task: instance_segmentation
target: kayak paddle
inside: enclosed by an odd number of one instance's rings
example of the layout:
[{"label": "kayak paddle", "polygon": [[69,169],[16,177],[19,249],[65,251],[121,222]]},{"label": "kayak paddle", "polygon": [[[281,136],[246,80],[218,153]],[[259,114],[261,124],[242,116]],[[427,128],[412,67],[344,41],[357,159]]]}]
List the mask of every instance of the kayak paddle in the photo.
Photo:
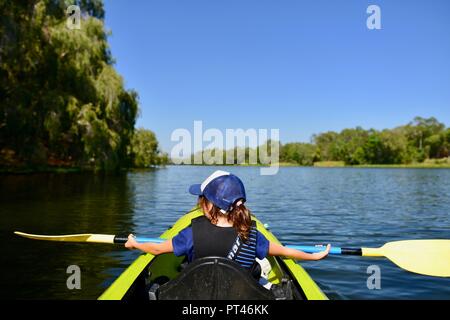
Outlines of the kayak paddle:
[{"label": "kayak paddle", "polygon": [[[127,242],[128,238],[127,236],[121,236],[101,234],[82,234],[60,235],[41,235],[29,234],[21,232],[15,231],[14,234],[27,238],[37,240],[53,241],[70,242],[86,242],[93,243],[116,244],[123,244]],[[146,238],[140,237],[135,240],[139,242],[144,242],[161,243],[165,241],[165,239],[157,238]]]},{"label": "kayak paddle", "polygon": [[[346,248],[332,247],[329,254],[338,255],[348,255],[374,257],[385,257],[401,268],[411,272],[426,275],[440,277],[450,277],[450,240],[402,240],[387,243],[379,248]],[[129,239],[125,236],[121,236],[98,234],[84,234],[62,235],[53,236],[29,234],[16,231],[15,234],[26,238],[38,240],[73,242],[106,243],[109,244],[123,244]],[[308,246],[286,245],[286,247],[302,251],[308,253],[314,253],[324,251],[324,246]],[[164,242],[167,239],[155,238],[136,237],[136,241],[158,243]]]},{"label": "kayak paddle", "polygon": [[[330,254],[351,255],[373,257],[385,257],[401,268],[411,272],[426,275],[440,277],[450,277],[450,240],[406,240],[389,242],[379,248],[339,248],[335,247],[330,249]],[[310,253],[323,251],[320,247],[295,246],[288,247]]]}]

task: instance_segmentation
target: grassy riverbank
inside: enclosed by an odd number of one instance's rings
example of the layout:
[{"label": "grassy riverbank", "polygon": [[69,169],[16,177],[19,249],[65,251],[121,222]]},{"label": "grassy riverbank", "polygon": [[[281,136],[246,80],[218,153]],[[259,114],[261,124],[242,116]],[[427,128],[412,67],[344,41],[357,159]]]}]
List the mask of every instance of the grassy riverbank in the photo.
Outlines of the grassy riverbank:
[{"label": "grassy riverbank", "polygon": [[351,166],[349,167],[364,168],[405,168],[430,169],[435,168],[450,169],[450,164],[435,164],[417,163],[419,164],[414,164],[394,165],[363,165]]},{"label": "grassy riverbank", "polygon": [[[450,157],[445,159],[428,159],[421,163],[401,164],[383,164],[351,165],[347,165],[342,161],[323,161],[314,163],[313,167],[320,168],[439,168],[450,169]],[[312,167],[310,166],[305,166],[290,162],[281,162],[273,165],[277,165],[280,167]],[[240,165],[230,165],[233,166],[266,166],[268,165],[258,164],[253,165],[249,164],[244,164]]]},{"label": "grassy riverbank", "polygon": [[[424,169],[450,169],[450,162],[436,162],[433,160],[428,160],[422,163],[402,164],[384,164],[362,165],[347,165],[343,162],[337,161],[327,161],[314,163],[314,166],[303,166],[296,163],[282,162],[272,165],[280,167],[304,167],[327,168],[375,168]],[[22,174],[45,173],[62,173],[101,172],[101,170],[96,170],[91,167],[57,167],[47,166],[45,167],[33,167],[11,168],[0,168],[0,174]],[[165,167],[164,166],[157,166],[146,168],[123,168],[115,172],[121,172],[145,170],[153,169],[159,167]],[[234,166],[263,167],[268,166],[263,164],[232,164],[230,165],[223,165],[232,167]],[[191,164],[194,166],[210,166],[208,165]]]},{"label": "grassy riverbank", "polygon": [[421,163],[401,164],[375,164],[353,165],[347,165],[341,161],[330,161],[318,162],[314,163],[314,167],[324,167],[333,168],[340,167],[363,168],[446,168],[450,169],[450,158],[445,158],[443,159],[428,159]]}]

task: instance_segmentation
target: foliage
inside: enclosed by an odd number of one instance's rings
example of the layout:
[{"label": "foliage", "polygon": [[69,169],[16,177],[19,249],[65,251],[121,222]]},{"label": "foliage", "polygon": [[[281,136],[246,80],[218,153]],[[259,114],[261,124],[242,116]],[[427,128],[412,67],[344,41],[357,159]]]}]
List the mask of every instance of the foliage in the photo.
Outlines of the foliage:
[{"label": "foliage", "polygon": [[[450,147],[450,129],[432,117],[427,119],[418,117],[406,125],[391,129],[378,130],[372,129],[366,130],[360,127],[352,129],[345,129],[340,132],[330,131],[312,136],[312,143],[288,143],[283,145],[277,141],[268,141],[254,149],[250,148],[235,148],[231,150],[216,149],[203,151],[191,156],[190,163],[197,164],[267,164],[269,160],[263,151],[268,149],[268,155],[276,145],[279,149],[279,157],[278,162],[287,165],[291,164],[305,166],[321,166],[362,165],[398,165],[423,163],[430,159],[448,159]],[[226,154],[234,155],[232,163],[227,163]],[[257,155],[257,162],[251,161],[251,154]],[[432,161],[433,164],[441,163]]]},{"label": "foliage", "polygon": [[[115,71],[103,20],[105,15],[102,0],[44,0],[10,1],[0,0],[0,166],[31,166],[48,165],[71,166],[88,166],[105,170],[112,170],[133,165],[143,167],[166,163],[169,156],[160,153],[154,132],[141,129],[135,133],[134,127],[138,111],[138,94],[134,91],[125,89],[122,77]],[[429,118],[416,117],[413,121],[403,126],[389,130],[365,130],[360,127],[335,132],[331,131],[314,135],[311,143],[290,143],[283,145],[271,140],[255,149],[251,148],[228,150],[235,155],[235,164],[242,163],[238,155],[247,159],[256,152],[259,162],[267,163],[267,158],[275,146],[279,148],[280,162],[308,165],[318,161],[342,161],[349,165],[398,164],[420,163],[428,159],[448,158],[450,151],[450,129],[433,117]],[[69,4],[77,4],[82,8],[81,30],[69,30],[66,25],[66,9]],[[218,155],[210,164],[220,158],[226,164],[226,152],[219,150],[207,150],[209,155]]]},{"label": "foliage", "polygon": [[318,158],[317,151],[317,147],[312,144],[302,143],[289,143],[282,146],[281,151],[280,157],[282,161],[291,162],[304,166],[310,166],[314,164]]},{"label": "foliage", "polygon": [[[372,129],[366,130],[359,127],[355,129],[345,129],[339,133],[335,132],[327,132],[313,136],[313,141],[317,148],[318,160],[323,161],[343,161],[347,164],[352,165],[381,164],[400,164],[419,163],[429,159],[435,159],[448,157],[450,146],[449,133],[450,129],[438,121],[434,118],[426,118],[416,117],[413,121],[406,125],[391,129],[387,129],[380,131]],[[287,162],[290,159],[282,159]]]},{"label": "foliage", "polygon": [[[27,166],[33,165],[64,164],[79,166],[92,166],[98,169],[110,170],[131,164],[128,148],[133,138],[135,121],[138,113],[138,95],[134,90],[125,90],[122,78],[114,69],[103,20],[105,15],[102,0],[84,0],[70,1],[54,0],[0,1],[0,68],[0,150],[16,159],[16,164]],[[70,30],[66,25],[66,9],[69,4],[78,4],[82,12],[81,29]]]},{"label": "foliage", "polygon": [[162,165],[167,164],[168,160],[167,154],[161,154],[158,146],[158,142],[156,136],[152,131],[144,129],[138,129],[135,133],[132,140],[131,147],[131,154],[133,161],[133,167],[144,168],[156,165]]}]

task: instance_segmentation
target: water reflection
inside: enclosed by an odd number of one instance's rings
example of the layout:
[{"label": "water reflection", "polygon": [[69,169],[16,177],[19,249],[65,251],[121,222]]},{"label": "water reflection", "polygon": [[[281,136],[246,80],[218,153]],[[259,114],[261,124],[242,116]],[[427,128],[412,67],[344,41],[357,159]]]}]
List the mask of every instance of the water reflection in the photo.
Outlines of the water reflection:
[{"label": "water reflection", "polygon": [[[23,299],[42,298],[77,298],[91,298],[102,291],[100,284],[112,277],[107,268],[111,266],[121,266],[116,262],[122,260],[123,256],[119,259],[110,253],[116,251],[108,245],[95,245],[33,241],[19,238],[11,234],[15,230],[23,230],[31,233],[46,234],[96,233],[115,234],[125,230],[131,230],[133,226],[133,209],[134,193],[130,190],[127,175],[53,174],[37,174],[29,176],[7,176],[1,178],[0,189],[0,213],[1,225],[0,242],[9,244],[3,248],[1,280],[3,287],[1,294],[3,298],[19,298]],[[81,269],[81,280],[82,290],[68,290],[66,286],[67,273],[66,268],[70,265],[78,265]]]},{"label": "water reflection", "polygon": [[[325,168],[281,168],[277,176],[259,176],[259,168],[245,167],[211,167],[182,166],[150,171],[135,171],[119,175],[53,174],[0,177],[0,239],[2,246],[0,281],[2,287],[0,298],[95,299],[140,253],[108,245],[90,245],[31,241],[14,237],[11,231],[18,230],[44,234],[88,232],[92,233],[123,234],[130,232],[144,236],[157,237],[195,204],[196,199],[187,193],[188,185],[200,182],[216,169],[230,170],[242,178],[248,193],[248,205],[261,220],[269,225],[272,231],[282,242],[307,245],[330,242],[344,247],[378,246],[390,241],[405,239],[450,238],[450,170],[420,170]],[[401,298],[450,299],[450,279],[435,278],[416,275],[403,271],[385,259],[350,257],[331,257],[322,261],[301,263],[331,298],[366,299],[397,299]],[[82,272],[82,290],[69,291],[66,287],[66,267],[72,264],[80,265]],[[366,285],[368,265],[379,264],[382,274],[382,290],[369,290]]]}]

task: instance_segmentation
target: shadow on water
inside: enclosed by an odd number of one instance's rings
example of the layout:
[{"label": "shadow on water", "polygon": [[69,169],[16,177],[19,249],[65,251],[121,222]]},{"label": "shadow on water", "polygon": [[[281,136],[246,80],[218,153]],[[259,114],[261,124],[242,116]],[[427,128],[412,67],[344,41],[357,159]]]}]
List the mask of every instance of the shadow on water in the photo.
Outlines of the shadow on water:
[{"label": "shadow on water", "polygon": [[[116,175],[70,174],[36,174],[24,176],[2,176],[0,182],[0,240],[3,245],[1,281],[2,285],[1,298],[33,299],[37,298],[52,299],[76,299],[95,298],[111,280],[107,267],[124,268],[123,255],[129,254],[126,250],[109,245],[93,244],[58,243],[23,239],[13,235],[13,231],[18,230],[31,233],[46,234],[99,233],[111,234],[122,233],[132,229],[133,225],[132,219],[134,195],[130,187],[126,174]],[[68,265],[78,265],[81,270],[81,290],[69,290],[66,285],[66,281],[69,276],[66,272]]]}]

